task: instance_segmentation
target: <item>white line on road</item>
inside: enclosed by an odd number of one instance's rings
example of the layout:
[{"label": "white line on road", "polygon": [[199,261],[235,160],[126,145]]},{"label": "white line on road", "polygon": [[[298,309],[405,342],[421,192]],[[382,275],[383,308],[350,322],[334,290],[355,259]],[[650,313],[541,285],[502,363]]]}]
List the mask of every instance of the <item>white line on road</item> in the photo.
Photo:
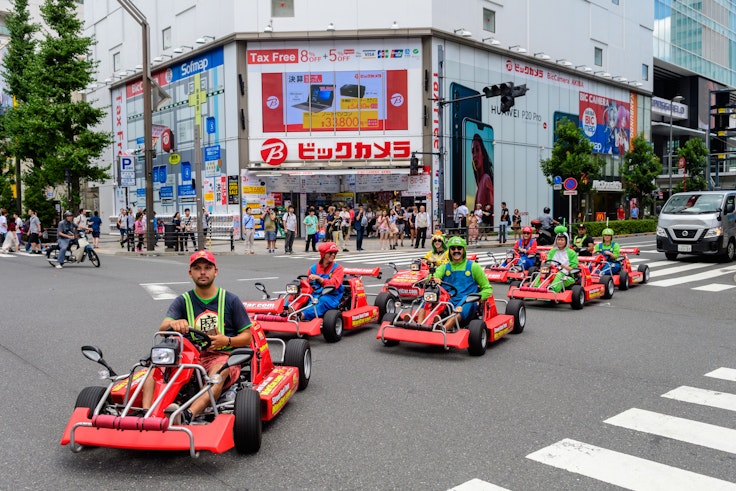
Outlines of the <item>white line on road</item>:
[{"label": "white line on road", "polygon": [[459,485],[449,489],[448,491],[508,491],[507,488],[503,488],[476,478]]},{"label": "white line on road", "polygon": [[715,370],[705,374],[705,376],[724,380],[736,382],[736,369],[722,367]]},{"label": "white line on road", "polygon": [[721,490],[736,490],[736,484],[731,483],[682,469],[614,451],[569,439],[566,439],[528,455],[529,459],[628,489],[646,491],[652,490],[687,491],[698,489]]},{"label": "white line on road", "polygon": [[[675,274],[695,269],[701,269],[707,265],[703,263],[696,263],[692,264],[671,267],[664,269],[657,269],[656,271],[652,271],[652,278],[657,277]],[[670,263],[671,266],[674,263]]]},{"label": "white line on road", "polygon": [[157,283],[141,283],[140,285],[145,287],[147,285],[167,285],[186,284],[190,284],[190,282],[159,282]]},{"label": "white line on road", "polygon": [[617,426],[686,442],[731,453],[736,453],[736,430],[682,418],[667,415],[636,408],[632,408],[603,422]]},{"label": "white line on road", "polygon": [[262,277],[252,278],[238,279],[235,281],[253,281],[264,280],[277,279],[280,277],[275,277],[271,276],[273,277]]},{"label": "white line on road", "polygon": [[662,395],[664,397],[680,401],[723,409],[732,411],[736,411],[736,395],[727,393],[709,390],[686,386],[681,386]]},{"label": "white line on road", "polygon": [[173,290],[167,286],[163,283],[148,283],[144,284],[140,284],[153,298],[155,300],[169,300],[177,298],[178,294]]},{"label": "white line on road", "polygon": [[[731,273],[736,272],[736,266],[730,266],[732,267],[718,268],[717,269],[696,274],[688,275],[681,277],[649,282],[648,285],[661,286],[666,287],[680,284],[705,280]],[[655,276],[653,272],[651,276]]]},{"label": "white line on road", "polygon": [[713,292],[717,292],[724,291],[729,289],[736,288],[736,285],[726,285],[724,284],[715,283],[711,284],[692,288],[694,290]]}]

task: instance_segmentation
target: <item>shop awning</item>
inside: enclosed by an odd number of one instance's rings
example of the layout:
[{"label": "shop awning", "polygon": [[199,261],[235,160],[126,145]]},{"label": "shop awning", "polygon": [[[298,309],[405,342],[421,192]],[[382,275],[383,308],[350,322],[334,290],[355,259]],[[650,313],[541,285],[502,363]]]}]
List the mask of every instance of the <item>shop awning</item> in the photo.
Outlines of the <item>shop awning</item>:
[{"label": "shop awning", "polygon": [[267,168],[261,167],[248,167],[248,172],[253,173],[257,176],[261,177],[274,176],[285,174],[297,176],[322,175],[409,175],[408,161],[405,167],[400,167],[382,168],[378,167],[366,168],[320,168],[312,169],[289,167],[271,167]]}]

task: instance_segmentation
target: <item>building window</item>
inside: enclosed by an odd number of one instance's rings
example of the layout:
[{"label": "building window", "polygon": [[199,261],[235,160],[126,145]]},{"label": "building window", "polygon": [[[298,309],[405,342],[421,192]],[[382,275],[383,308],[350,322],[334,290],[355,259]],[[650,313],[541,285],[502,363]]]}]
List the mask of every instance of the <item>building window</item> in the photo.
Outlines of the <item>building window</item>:
[{"label": "building window", "polygon": [[649,66],[646,64],[642,64],[642,80],[647,81],[649,78]]},{"label": "building window", "polygon": [[121,71],[121,57],[120,52],[117,52],[113,54],[112,63],[113,61],[113,71],[114,73],[119,71],[120,69]]},{"label": "building window", "polygon": [[294,0],[271,0],[271,10],[272,14],[271,17],[294,17]]},{"label": "building window", "polygon": [[594,51],[594,64],[597,66],[603,66],[603,49],[595,46]]},{"label": "building window", "polygon": [[483,30],[494,33],[496,32],[495,24],[496,26],[495,12],[484,7],[483,12]]},{"label": "building window", "polygon": [[619,0],[612,0],[612,3],[615,5],[619,5]]},{"label": "building window", "polygon": [[172,47],[171,34],[171,27],[168,27],[162,30],[162,50],[166,50]]}]

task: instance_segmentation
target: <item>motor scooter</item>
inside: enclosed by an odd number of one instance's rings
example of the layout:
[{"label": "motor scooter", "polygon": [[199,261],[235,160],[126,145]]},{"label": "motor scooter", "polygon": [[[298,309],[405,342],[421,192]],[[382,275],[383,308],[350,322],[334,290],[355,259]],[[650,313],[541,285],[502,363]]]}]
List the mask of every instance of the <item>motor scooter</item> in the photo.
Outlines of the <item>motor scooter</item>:
[{"label": "motor scooter", "polygon": [[[80,230],[77,239],[70,241],[70,244],[66,251],[64,263],[80,263],[84,262],[85,258],[89,258],[90,262],[96,267],[100,267],[100,261],[99,257],[92,246],[90,245],[85,232]],[[59,246],[56,244],[46,249],[46,256],[50,265],[54,266],[58,265]]]}]

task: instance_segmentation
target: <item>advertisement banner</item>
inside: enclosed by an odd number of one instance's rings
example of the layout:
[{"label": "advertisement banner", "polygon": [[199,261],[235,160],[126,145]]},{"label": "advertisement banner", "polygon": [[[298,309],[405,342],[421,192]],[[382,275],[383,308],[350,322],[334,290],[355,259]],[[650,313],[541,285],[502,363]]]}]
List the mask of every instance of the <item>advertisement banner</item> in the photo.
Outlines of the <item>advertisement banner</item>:
[{"label": "advertisement banner", "polygon": [[237,205],[239,201],[238,175],[231,176],[233,175],[227,177],[227,193],[228,203],[226,204]]},{"label": "advertisement banner", "polygon": [[629,150],[631,133],[630,129],[631,119],[630,103],[586,92],[579,92],[579,116],[581,129],[594,145],[593,152],[604,154],[622,155]]}]

